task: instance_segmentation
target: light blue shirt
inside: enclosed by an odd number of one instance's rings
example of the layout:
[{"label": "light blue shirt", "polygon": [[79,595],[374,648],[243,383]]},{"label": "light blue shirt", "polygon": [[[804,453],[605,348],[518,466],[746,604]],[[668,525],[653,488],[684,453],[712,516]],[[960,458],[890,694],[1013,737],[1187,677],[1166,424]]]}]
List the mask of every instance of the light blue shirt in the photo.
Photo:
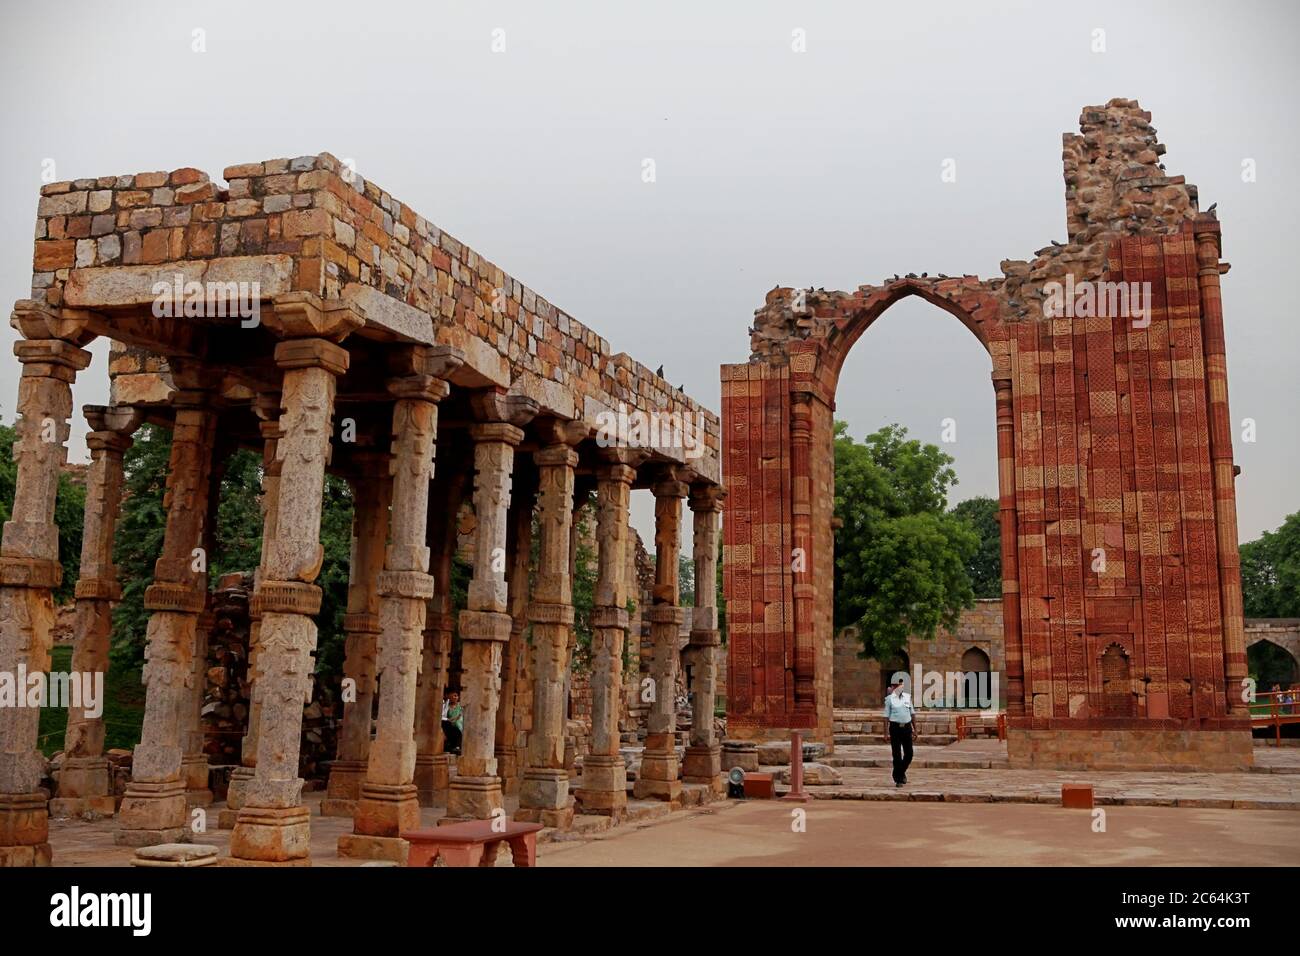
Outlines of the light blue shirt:
[{"label": "light blue shirt", "polygon": [[912,721],[914,710],[909,694],[904,692],[898,695],[891,693],[885,697],[883,714],[885,718],[889,721],[906,725]]}]

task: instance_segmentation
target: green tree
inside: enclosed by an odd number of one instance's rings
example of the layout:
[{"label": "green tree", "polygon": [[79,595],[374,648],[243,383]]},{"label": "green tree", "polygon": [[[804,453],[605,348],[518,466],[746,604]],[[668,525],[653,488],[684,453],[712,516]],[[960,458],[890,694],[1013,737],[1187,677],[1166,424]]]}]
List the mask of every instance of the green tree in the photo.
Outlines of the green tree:
[{"label": "green tree", "polygon": [[[72,599],[78,575],[82,538],[85,497],[85,489],[66,474],[60,474],[57,490],[54,519],[58,528],[59,558],[63,568],[63,577],[60,586],[54,590],[54,600],[59,604]],[[16,488],[17,466],[13,456],[13,446],[17,438],[15,426],[0,424],[0,523],[11,519],[13,501]]]},{"label": "green tree", "polygon": [[865,655],[889,661],[911,637],[932,639],[939,627],[954,627],[962,609],[972,606],[974,595],[967,567],[978,548],[979,540],[967,521],[945,510],[949,488],[957,482],[951,458],[934,446],[907,439],[905,427],[888,425],[858,443],[848,435],[846,423],[836,422],[834,444],[836,485],[834,514],[839,521],[835,561],[835,627],[858,626]]},{"label": "green tree", "polygon": [[950,512],[967,523],[978,537],[978,545],[967,566],[975,598],[999,598],[1002,591],[1001,564],[1001,544],[998,501],[985,495],[960,502]]},{"label": "green tree", "polygon": [[1258,539],[1240,546],[1241,572],[1245,615],[1249,617],[1300,617],[1300,512],[1288,516],[1276,531],[1266,532]]}]

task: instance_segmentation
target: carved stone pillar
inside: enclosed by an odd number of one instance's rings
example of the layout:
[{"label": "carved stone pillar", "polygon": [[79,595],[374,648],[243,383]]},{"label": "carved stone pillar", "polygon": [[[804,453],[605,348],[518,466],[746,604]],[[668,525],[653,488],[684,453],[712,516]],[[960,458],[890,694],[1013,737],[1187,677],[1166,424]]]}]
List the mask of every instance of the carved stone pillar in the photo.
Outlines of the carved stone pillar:
[{"label": "carved stone pillar", "polygon": [[[241,765],[232,772],[226,799],[226,807],[220,811],[218,826],[222,829],[233,829],[255,771],[262,691],[258,678],[260,663],[261,614],[256,602],[250,602],[250,623],[249,656],[247,664],[247,679],[249,683],[249,709],[246,730],[241,745]],[[259,430],[263,440],[263,470],[261,508],[263,522],[260,561],[254,575],[254,592],[265,576],[270,544],[274,539],[278,508],[281,465],[277,453],[277,443],[280,436],[280,393],[260,393],[253,407],[260,420]]]},{"label": "carved stone pillar", "polygon": [[508,795],[518,793],[522,768],[521,755],[518,747],[519,723],[517,716],[518,683],[521,676],[520,660],[529,653],[525,637],[530,599],[530,578],[532,526],[536,501],[537,483],[535,471],[516,458],[511,504],[508,515],[507,550],[510,560],[508,583],[508,605],[512,622],[510,637],[503,654],[501,699],[497,717],[495,752],[503,793]]},{"label": "carved stone pillar", "polygon": [[191,382],[183,384],[177,371],[179,389],[171,400],[176,409],[164,505],[167,512],[162,553],[155,565],[154,583],[145,591],[144,607],[152,612],[148,623],[143,677],[147,690],[141,739],[133,755],[132,777],[120,807],[115,843],[137,847],[182,841],[187,838],[186,780],[183,771],[186,719],[192,700],[198,619],[206,605],[206,560],[199,562],[195,551],[206,546],[212,454],[217,421],[209,390],[184,385],[211,385],[197,372]]},{"label": "carved stone pillar", "polygon": [[415,784],[421,806],[446,805],[450,783],[450,755],[445,752],[445,741],[441,723],[441,707],[447,681],[455,622],[451,600],[451,572],[456,550],[457,516],[464,494],[463,461],[449,461],[440,453],[428,522],[427,539],[431,551],[430,568],[434,581],[434,597],[429,601],[423,638],[423,654],[417,692]]},{"label": "carved stone pillar", "polygon": [[715,794],[726,793],[720,760],[721,747],[714,731],[714,713],[720,639],[717,615],[716,594],[719,518],[725,493],[718,485],[705,484],[692,487],[689,505],[693,513],[693,544],[695,599],[690,636],[690,651],[693,667],[692,727],[682,766],[683,782],[708,785]]},{"label": "carved stone pillar", "polygon": [[624,449],[605,449],[601,457],[605,460],[597,473],[597,575],[591,621],[592,633],[591,690],[592,702],[590,750],[584,759],[581,785],[577,793],[577,803],[582,813],[605,814],[621,820],[626,814],[626,769],[620,751],[619,721],[621,705],[623,652],[628,630],[628,528],[630,492],[637,473],[631,464],[641,456]]},{"label": "carved stone pillar", "polygon": [[569,793],[569,775],[565,766],[566,688],[574,613],[572,604],[571,547],[575,469],[579,457],[572,447],[586,435],[582,423],[550,420],[542,430],[543,448],[534,457],[539,469],[540,504],[539,527],[539,563],[530,609],[533,644],[534,699],[532,728],[527,741],[526,766],[520,788],[520,805],[516,819],[565,827],[572,821],[573,803]]},{"label": "carved stone pillar", "polygon": [[[90,353],[81,348],[89,338],[78,323],[68,322],[28,301],[17,304],[12,323],[25,337],[13,346],[23,368],[19,386],[14,453],[18,468],[11,519],[4,524],[0,555],[0,671],[14,675],[49,671],[51,635],[55,615],[51,591],[62,579],[54,514],[59,472],[64,463],[72,404],[71,387],[77,371],[89,365]],[[39,707],[0,707],[0,867],[50,865],[46,795],[39,789],[43,762],[38,746]]]},{"label": "carved stone pillar", "polygon": [[1213,485],[1220,602],[1223,624],[1223,659],[1227,713],[1244,717],[1250,713],[1242,694],[1248,675],[1245,641],[1235,490],[1236,468],[1232,444],[1232,421],[1229,409],[1220,274],[1228,268],[1220,265],[1220,238],[1217,225],[1196,233],[1196,244],[1209,429],[1208,433]]},{"label": "carved stone pillar", "polygon": [[389,524],[389,508],[392,492],[388,454],[359,454],[354,456],[360,471],[350,479],[353,491],[353,519],[347,608],[344,619],[345,642],[344,679],[351,681],[351,694],[346,695],[336,757],[331,769],[321,812],[322,816],[354,817],[369,758],[376,679],[377,638],[380,633],[378,579],[383,567]]},{"label": "carved stone pillar", "polygon": [[1003,622],[1006,667],[1008,682],[1006,707],[1011,716],[1023,716],[1025,712],[1024,656],[1021,635],[1020,600],[1018,564],[1018,522],[1016,505],[1013,390],[1009,372],[1000,378],[995,371],[994,384],[995,391],[999,476],[999,511]]},{"label": "carved stone pillar", "polygon": [[420,827],[420,808],[414,780],[416,697],[428,600],[434,596],[434,580],[429,574],[429,549],[426,545],[430,484],[437,427],[437,403],[450,392],[444,377],[462,363],[448,349],[412,349],[413,374],[390,383],[390,392],[397,397],[393,412],[392,495],[390,540],[380,581],[380,632],[377,648],[379,691],[377,727],[354,819],[354,833],[339,837],[339,855],[405,862],[409,845],[399,834]]},{"label": "carved stone pillar", "polygon": [[681,506],[690,489],[671,473],[654,486],[656,529],[656,574],[652,605],[646,612],[651,625],[652,657],[649,669],[654,691],[647,722],[648,732],[639,776],[634,786],[634,795],[639,799],[660,799],[676,803],[680,801],[681,784],[675,747],[676,731],[675,693],[678,656],[676,642],[685,614],[679,605],[678,564]]},{"label": "carved stone pillar", "polygon": [[278,297],[267,324],[287,337],[275,349],[276,363],[283,369],[281,434],[277,447],[283,493],[278,496],[275,524],[263,576],[252,599],[261,616],[259,672],[262,705],[255,770],[231,836],[231,861],[306,865],[309,854],[310,818],[301,801],[302,782],[298,775],[303,703],[309,700],[321,591],[314,583],[324,559],[319,530],[326,464],[329,456],[336,378],[348,370],[349,354],[336,343],[364,321],[345,303],[322,303],[311,295],[296,293]]},{"label": "carved stone pillar", "polygon": [[449,790],[446,821],[489,818],[504,805],[494,750],[503,645],[509,641],[511,628],[506,577],[506,535],[514,450],[524,436],[521,428],[536,412],[536,404],[492,391],[475,396],[473,403],[479,423],[470,429],[475,445],[474,510],[477,518],[473,574],[468,591],[467,609],[459,617],[464,715],[462,750]]},{"label": "carved stone pillar", "polygon": [[[121,590],[112,558],[115,530],[122,496],[124,452],[132,445],[132,435],[142,420],[137,409],[88,405],[83,409],[91,430],[85,440],[93,458],[87,477],[80,573],[76,587],[76,615],[71,670],[75,674],[106,675],[108,670],[112,603],[120,600]],[[103,753],[105,734],[102,713],[92,717],[85,708],[69,706],[64,746],[65,758],[59,777],[57,795],[50,802],[50,813],[58,818],[94,814],[111,817],[115,811],[110,767]]]}]

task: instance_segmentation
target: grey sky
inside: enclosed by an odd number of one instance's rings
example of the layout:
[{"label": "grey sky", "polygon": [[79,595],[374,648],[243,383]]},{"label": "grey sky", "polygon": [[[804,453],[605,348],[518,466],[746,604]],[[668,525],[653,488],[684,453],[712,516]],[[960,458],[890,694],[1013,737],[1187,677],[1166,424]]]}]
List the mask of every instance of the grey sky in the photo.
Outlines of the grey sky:
[{"label": "grey sky", "polygon": [[[1287,289],[1296,269],[1295,104],[1297,11],[1291,3],[904,4],[711,2],[600,3],[330,3],[47,2],[6,8],[0,39],[0,91],[7,147],[0,155],[0,279],[10,301],[28,295],[32,231],[43,160],[54,159],[59,180],[196,165],[218,179],[224,165],[328,150],[607,338],[717,410],[720,363],[746,359],[751,314],[774,284],[848,289],[908,270],[996,276],[1001,258],[1023,258],[1065,233],[1060,133],[1076,129],[1080,108],[1118,96],[1138,98],[1169,148],[1165,166],[1200,186],[1202,209],[1217,200],[1231,272],[1224,284],[1232,413],[1258,422],[1257,443],[1236,442],[1241,535],[1247,541],[1297,509],[1300,333]],[[996,492],[993,405],[987,357],[957,321],[917,299],[896,305],[859,343],[844,370],[838,411],[858,437],[893,419],[937,443],[943,417],[957,420],[958,498]],[[0,361],[0,413],[11,422],[18,369],[6,329]],[[76,388],[77,405],[107,400],[102,346]],[[648,542],[652,522],[648,495],[637,495],[633,520]],[[1257,161],[1258,181],[1242,183],[1242,158]],[[957,160],[957,182],[939,180],[945,158]],[[645,158],[655,159],[657,182],[641,182]],[[192,52],[193,30],[206,30],[206,53]],[[791,50],[795,29],[806,30],[806,53]],[[1097,28],[1105,30],[1106,53],[1090,52]],[[495,29],[504,30],[505,52],[491,52]],[[79,434],[71,457],[85,459]]]}]

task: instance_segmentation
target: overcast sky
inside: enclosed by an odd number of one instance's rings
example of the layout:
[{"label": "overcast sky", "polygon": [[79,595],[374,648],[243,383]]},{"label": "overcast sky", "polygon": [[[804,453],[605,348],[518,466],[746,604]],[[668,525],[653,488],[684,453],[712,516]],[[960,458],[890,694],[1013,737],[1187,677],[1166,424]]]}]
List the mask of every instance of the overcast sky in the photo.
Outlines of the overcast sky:
[{"label": "overcast sky", "polygon": [[[1231,274],[1223,281],[1232,414],[1257,422],[1257,442],[1236,441],[1241,536],[1248,541],[1300,508],[1296,368],[1300,329],[1288,289],[1297,269],[1297,6],[1291,3],[986,3],[536,2],[303,3],[47,2],[5,6],[0,52],[5,142],[0,158],[0,281],[10,301],[28,296],[34,214],[45,160],[65,179],[196,166],[218,179],[225,165],[329,151],[606,337],[716,410],[719,406],[719,363],[746,360],[751,314],[774,285],[848,289],[906,271],[994,276],[1001,258],[1024,258],[1065,234],[1060,136],[1076,128],[1080,109],[1119,96],[1139,99],[1168,147],[1166,167],[1200,187],[1202,209],[1217,201]],[[914,298],[892,308],[855,347],[841,380],[837,409],[857,438],[892,420],[937,443],[943,418],[956,419],[957,499],[996,492],[993,403],[987,355],[955,319]],[[0,416],[12,422],[18,370],[6,328],[0,361]],[[103,342],[76,388],[76,404],[107,401]],[[652,522],[648,494],[639,494],[633,519],[648,543]],[[1240,165],[1254,158],[1258,181],[1243,184]],[[70,457],[85,460],[79,416]],[[941,163],[956,160],[957,182],[941,182]],[[642,182],[645,159],[655,162],[656,182]],[[1092,52],[1097,30],[1104,30],[1105,52]]]}]

